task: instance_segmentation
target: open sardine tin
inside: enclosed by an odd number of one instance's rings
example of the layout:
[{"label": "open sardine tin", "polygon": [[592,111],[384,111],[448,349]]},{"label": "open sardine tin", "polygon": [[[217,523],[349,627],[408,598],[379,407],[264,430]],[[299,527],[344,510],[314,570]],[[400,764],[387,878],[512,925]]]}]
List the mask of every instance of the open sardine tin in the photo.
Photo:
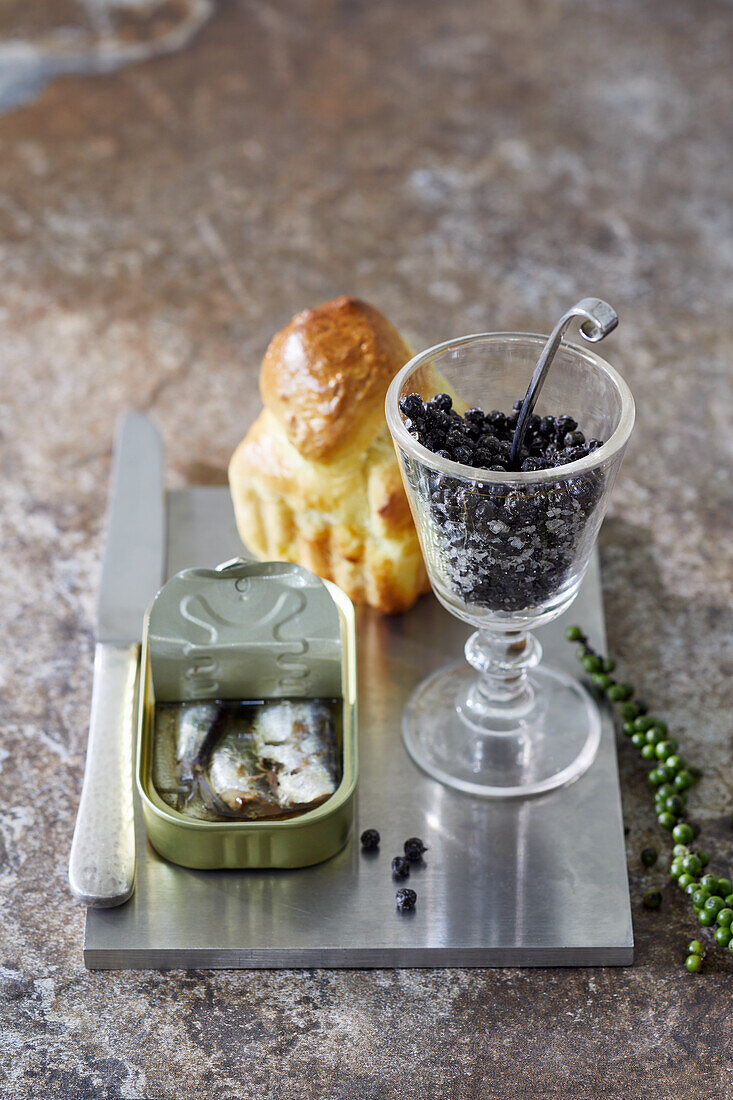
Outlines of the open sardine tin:
[{"label": "open sardine tin", "polygon": [[[175,863],[201,869],[296,867],[318,863],[342,849],[350,833],[357,776],[355,623],[352,602],[338,587],[293,564],[234,561],[214,569],[188,569],[176,575],[160,590],[146,617],[143,639],[138,726],[137,782],[148,837],[158,853]],[[334,792],[313,809],[276,820],[200,820],[172,807],[161,797],[154,783],[155,704],[255,699],[263,700],[338,699],[339,720],[336,724],[336,752],[340,759],[340,780]]]}]

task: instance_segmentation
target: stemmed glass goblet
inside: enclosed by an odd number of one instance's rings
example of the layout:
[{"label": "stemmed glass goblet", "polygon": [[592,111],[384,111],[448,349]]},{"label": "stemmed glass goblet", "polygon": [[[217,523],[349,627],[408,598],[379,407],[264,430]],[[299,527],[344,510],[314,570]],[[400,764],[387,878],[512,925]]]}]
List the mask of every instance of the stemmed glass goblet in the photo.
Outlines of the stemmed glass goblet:
[{"label": "stemmed glass goblet", "polygon": [[438,671],[418,686],[403,712],[403,737],[409,754],[430,776],[476,796],[510,798],[540,794],[573,781],[590,766],[600,742],[600,718],[594,699],[576,679],[541,662],[541,646],[529,631],[556,618],[572,604],[585,572],[634,421],[634,402],[628,387],[615,369],[590,349],[562,341],[535,410],[538,415],[569,415],[587,435],[605,442],[587,456],[555,468],[521,471],[479,469],[433,453],[406,430],[399,399],[415,392],[425,401],[447,390],[459,410],[474,406],[511,414],[515,400],[522,395],[547,338],[525,333],[486,333],[446,341],[415,356],[393,379],[386,398],[386,414],[433,591],[449,612],[476,628],[465,647],[466,663]]}]

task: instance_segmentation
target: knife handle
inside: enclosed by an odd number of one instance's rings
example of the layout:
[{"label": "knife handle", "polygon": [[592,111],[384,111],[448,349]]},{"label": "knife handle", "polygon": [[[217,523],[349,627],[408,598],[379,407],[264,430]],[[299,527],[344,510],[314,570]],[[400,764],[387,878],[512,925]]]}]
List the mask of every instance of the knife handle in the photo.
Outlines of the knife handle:
[{"label": "knife handle", "polygon": [[69,862],[69,881],[72,892],[78,901],[90,907],[112,907],[125,903],[133,892],[135,875],[135,848],[132,753],[135,698],[140,646],[97,643],[95,652],[89,735],[84,778]]}]

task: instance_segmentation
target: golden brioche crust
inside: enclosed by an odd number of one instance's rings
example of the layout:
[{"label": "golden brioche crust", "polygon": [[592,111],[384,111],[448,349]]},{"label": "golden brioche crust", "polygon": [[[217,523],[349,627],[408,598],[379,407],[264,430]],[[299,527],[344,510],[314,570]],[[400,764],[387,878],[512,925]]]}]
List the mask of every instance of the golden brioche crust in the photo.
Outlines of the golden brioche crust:
[{"label": "golden brioche crust", "polygon": [[[265,407],[231,458],[229,479],[237,524],[243,542],[261,559],[295,561],[339,585],[356,603],[366,603],[385,612],[400,612],[410,607],[429,584],[384,412],[384,400],[390,381],[413,353],[394,326],[373,307],[357,299],[344,296],[298,314],[269,344],[261,367],[260,387]],[[417,382],[440,387],[441,378],[427,366]]]},{"label": "golden brioche crust", "polygon": [[395,327],[375,308],[357,298],[342,296],[331,301],[299,313],[272,339],[264,357],[260,378],[260,390],[263,401],[283,427],[289,441],[302,456],[313,459],[334,458],[341,450],[357,451],[372,438],[382,422],[385,393],[392,378],[411,356],[411,351]]}]

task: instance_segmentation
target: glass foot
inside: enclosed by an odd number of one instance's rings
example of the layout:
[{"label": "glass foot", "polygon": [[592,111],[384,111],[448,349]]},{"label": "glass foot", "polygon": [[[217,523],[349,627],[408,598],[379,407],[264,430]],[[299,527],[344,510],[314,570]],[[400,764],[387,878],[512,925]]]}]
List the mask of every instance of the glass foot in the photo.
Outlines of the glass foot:
[{"label": "glass foot", "polygon": [[484,718],[476,722],[472,700],[476,692],[477,672],[463,664],[439,671],[419,685],[410,698],[403,714],[403,738],[410,757],[428,774],[444,784],[470,794],[488,798],[517,798],[538,795],[566,785],[580,777],[594,760],[600,742],[601,726],[597,705],[582,685],[566,674],[543,664],[528,674],[526,703],[489,729]]}]

